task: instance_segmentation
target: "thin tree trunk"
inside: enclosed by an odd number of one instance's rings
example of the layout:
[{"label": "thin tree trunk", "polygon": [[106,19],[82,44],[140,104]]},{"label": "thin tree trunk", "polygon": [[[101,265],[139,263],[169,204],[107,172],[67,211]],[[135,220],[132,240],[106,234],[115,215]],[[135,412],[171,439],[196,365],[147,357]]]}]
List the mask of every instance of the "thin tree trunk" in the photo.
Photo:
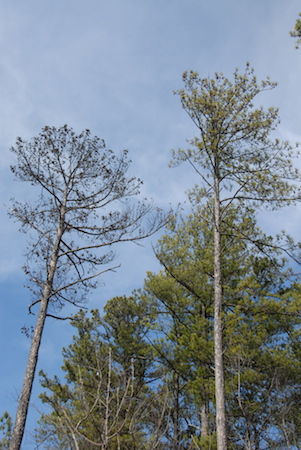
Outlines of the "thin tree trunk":
[{"label": "thin tree trunk", "polygon": [[104,436],[104,444],[103,448],[107,450],[109,449],[109,424],[110,408],[110,404],[111,398],[110,400],[111,386],[111,374],[112,368],[111,353],[111,346],[109,349],[109,354],[108,373],[108,377],[106,391],[105,412]]},{"label": "thin tree trunk", "polygon": [[174,425],[173,435],[173,448],[174,450],[178,450],[179,446],[179,406],[180,408],[179,401],[179,376],[176,372],[175,376],[174,397],[173,422],[173,427]]},{"label": "thin tree trunk", "polygon": [[66,193],[61,209],[60,222],[58,227],[57,234],[49,266],[47,280],[43,291],[43,295],[41,299],[39,312],[33,335],[27,364],[21,393],[18,404],[15,423],[9,450],[20,450],[25,428],[29,405],[35,374],[43,331],[47,314],[48,306],[58,259],[59,248],[63,232],[63,227],[65,216]]},{"label": "thin tree trunk", "polygon": [[219,181],[217,176],[215,176],[214,185],[215,192],[214,199],[214,282],[214,295],[215,299],[214,304],[214,342],[215,364],[215,386],[216,408],[216,421],[217,443],[217,450],[227,450],[226,422],[225,403],[224,371],[223,362],[223,336],[222,313],[223,296],[222,289],[221,251],[220,220],[220,204]]},{"label": "thin tree trunk", "polygon": [[76,437],[74,431],[71,429],[70,431],[72,438],[75,448],[75,450],[80,450],[79,446],[78,445]]},{"label": "thin tree trunk", "polygon": [[[203,387],[204,391],[204,395],[203,393],[204,399],[201,408],[201,436],[202,438],[209,435],[209,416],[208,418],[209,413],[208,392],[209,387],[205,383]],[[207,327],[203,327],[203,336],[204,340],[208,342],[208,340],[209,340]],[[202,311],[201,316],[205,323],[206,318],[207,320],[206,314],[206,310],[204,304],[202,306]]]},{"label": "thin tree trunk", "polygon": [[205,400],[201,408],[201,436],[202,438],[208,436],[209,434],[209,428],[208,409],[208,404],[206,400]]}]

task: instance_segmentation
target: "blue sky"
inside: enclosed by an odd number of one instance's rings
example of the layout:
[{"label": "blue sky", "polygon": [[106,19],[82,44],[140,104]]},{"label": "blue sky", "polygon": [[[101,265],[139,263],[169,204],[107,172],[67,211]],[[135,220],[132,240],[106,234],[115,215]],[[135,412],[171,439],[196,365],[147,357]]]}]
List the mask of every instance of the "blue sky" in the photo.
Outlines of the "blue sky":
[{"label": "blue sky", "polygon": [[[30,188],[14,181],[9,168],[13,160],[9,150],[17,136],[29,139],[39,133],[44,125],[60,126],[66,123],[78,132],[86,128],[106,141],[108,147],[118,151],[126,147],[133,162],[131,172],[144,180],[143,195],[154,198],[159,206],[167,208],[185,200],[185,190],[197,182],[196,175],[186,168],[169,169],[170,149],[184,146],[196,131],[172,91],[182,87],[181,75],[184,70],[195,70],[205,77],[217,71],[230,76],[237,66],[243,70],[247,60],[253,66],[259,79],[268,75],[280,84],[276,89],[263,95],[260,100],[264,106],[279,106],[281,123],[277,132],[279,138],[301,142],[300,112],[301,84],[301,50],[296,51],[289,35],[301,6],[298,0],[206,0],[88,0],[84,1],[74,0],[0,0],[0,96],[1,100],[0,121],[0,209],[1,213],[0,266],[0,333],[2,369],[0,373],[0,416],[6,409],[14,416],[16,408],[16,397],[21,387],[30,342],[20,331],[21,327],[33,323],[27,312],[30,294],[22,287],[25,282],[22,271],[27,236],[18,233],[18,226],[7,218],[5,206],[11,197],[19,199],[32,195]],[[117,263],[123,264],[119,272],[103,276],[104,285],[93,294],[89,306],[101,308],[111,297],[130,293],[132,289],[141,287],[146,271],[159,269],[150,246],[157,241],[154,236],[143,248],[131,245],[119,249]],[[38,366],[50,374],[57,373],[61,364],[61,347],[69,345],[71,330],[68,323],[51,320],[47,323]],[[300,206],[284,211],[263,216],[261,220],[266,232],[287,229],[299,240]],[[39,386],[36,382],[23,450],[35,449],[30,434],[34,427],[37,414]]]}]

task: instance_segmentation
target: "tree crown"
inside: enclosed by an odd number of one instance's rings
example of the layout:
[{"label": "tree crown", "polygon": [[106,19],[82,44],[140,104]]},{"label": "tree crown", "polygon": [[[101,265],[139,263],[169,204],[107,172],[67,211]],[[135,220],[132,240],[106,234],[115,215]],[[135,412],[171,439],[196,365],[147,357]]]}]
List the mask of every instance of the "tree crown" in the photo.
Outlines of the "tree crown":
[{"label": "tree crown", "polygon": [[217,74],[212,78],[201,78],[197,72],[187,72],[183,73],[184,89],[175,92],[180,96],[182,106],[199,130],[200,135],[190,141],[191,148],[184,150],[173,151],[173,166],[188,160],[202,178],[204,187],[202,194],[210,197],[214,189],[213,180],[218,179],[221,189],[232,192],[231,201],[244,199],[251,201],[257,201],[278,207],[300,198],[300,188],[293,182],[300,181],[299,171],[293,166],[292,159],[297,155],[289,143],[271,139],[270,135],[276,128],[279,122],[278,109],[270,107],[266,111],[263,107],[255,108],[254,103],[255,99],[259,93],[276,87],[276,83],[271,82],[269,78],[258,83],[253,69],[247,64],[244,73],[240,74],[237,68],[234,73],[234,81],[229,80],[222,74]]}]

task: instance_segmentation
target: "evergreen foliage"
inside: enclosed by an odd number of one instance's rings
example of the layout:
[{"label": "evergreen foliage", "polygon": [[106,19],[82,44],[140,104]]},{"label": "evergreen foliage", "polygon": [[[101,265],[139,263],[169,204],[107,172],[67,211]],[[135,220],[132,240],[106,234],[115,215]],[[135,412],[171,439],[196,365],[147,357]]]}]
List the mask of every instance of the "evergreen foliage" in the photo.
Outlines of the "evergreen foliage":
[{"label": "evergreen foliage", "polygon": [[[296,40],[296,49],[298,49],[301,42],[301,19],[299,18],[296,20],[296,22],[294,28],[294,30],[290,32],[291,37],[295,38]],[[299,13],[299,17],[300,17],[301,17],[301,13]]]},{"label": "evergreen foliage", "polygon": [[[110,347],[112,358],[112,370],[126,378],[131,369],[134,375],[133,396],[125,410],[139,422],[131,428],[124,421],[118,437],[120,448],[161,449],[216,449],[214,369],[213,273],[214,265],[212,238],[214,228],[207,225],[210,208],[194,205],[188,218],[179,218],[178,223],[170,224],[156,247],[156,253],[164,268],[157,274],[148,273],[143,291],[134,292],[132,296],[114,298],[107,303],[102,318],[96,310],[89,319],[83,312],[72,322],[79,332],[73,344],[64,351],[64,369],[66,373],[69,406],[65,403],[66,413],[83,414],[82,401],[80,407],[75,407],[74,396],[78,389],[86,391],[85,398],[98,389],[95,381],[85,388],[74,373],[83,366],[90,371],[104,361]],[[292,278],[286,262],[275,248],[266,257],[247,239],[243,240],[229,233],[234,227],[257,239],[267,240],[257,225],[253,213],[233,207],[229,209],[228,220],[222,227],[222,247],[228,250],[224,254],[223,286],[225,299],[224,316],[225,375],[226,406],[229,419],[228,423],[229,449],[238,450],[249,448],[297,448],[301,447],[299,403],[301,369],[298,363],[301,351],[300,326],[301,288],[296,277]],[[104,411],[98,410],[96,416],[86,418],[88,425],[99,427],[96,434],[86,427],[85,432],[94,443],[90,448],[99,448],[99,429],[103,429],[106,415]],[[57,380],[53,383],[44,376],[43,386],[49,391],[42,399],[53,407],[56,420],[60,410],[54,408],[54,396],[60,384]],[[42,438],[49,432],[50,415],[42,417]],[[117,377],[110,387],[112,397],[118,383],[122,392],[125,384]],[[99,346],[106,352],[95,359]],[[74,414],[72,421],[74,431],[78,420]],[[106,394],[107,384],[101,387],[102,396]],[[64,397],[60,394],[57,400],[62,404]],[[55,425],[52,431],[58,437]],[[115,448],[112,440],[109,448]]]},{"label": "evergreen foliage", "polygon": [[[176,165],[185,161],[189,162],[201,180],[202,186],[194,191],[195,203],[211,205],[211,217],[209,222],[213,227],[214,263],[214,356],[216,424],[217,444],[218,450],[226,450],[228,445],[224,358],[225,350],[223,341],[225,325],[223,319],[226,296],[223,279],[223,274],[228,263],[225,259],[225,250],[222,242],[223,224],[231,221],[231,207],[246,210],[263,207],[271,210],[289,205],[301,200],[300,185],[300,173],[291,160],[298,155],[288,142],[282,142],[271,137],[279,122],[277,108],[254,107],[254,103],[261,92],[275,88],[276,84],[267,79],[259,83],[248,63],[242,75],[236,68],[232,82],[219,72],[212,78],[201,78],[197,72],[183,73],[184,88],[176,92],[180,97],[182,106],[198,129],[198,136],[190,141],[191,149],[174,151],[172,164]],[[251,242],[264,254],[276,245],[268,240],[252,238]],[[242,241],[251,239],[237,227],[228,228],[228,233],[234,237],[240,237]],[[293,244],[288,236],[282,249],[289,253]],[[227,218],[230,210],[230,220]]]},{"label": "evergreen foliage", "polygon": [[7,450],[9,446],[11,438],[12,432],[12,419],[8,412],[6,411],[0,418],[0,450]]}]

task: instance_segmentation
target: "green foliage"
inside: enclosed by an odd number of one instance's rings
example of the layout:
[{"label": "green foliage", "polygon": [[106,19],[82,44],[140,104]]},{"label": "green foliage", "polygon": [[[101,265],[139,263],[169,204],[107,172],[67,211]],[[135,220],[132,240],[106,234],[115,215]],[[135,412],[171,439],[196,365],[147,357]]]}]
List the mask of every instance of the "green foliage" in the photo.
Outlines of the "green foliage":
[{"label": "green foliage", "polygon": [[216,433],[211,434],[213,435],[205,436],[193,437],[193,443],[197,446],[194,448],[198,449],[205,450],[217,450],[216,435]]},{"label": "green foliage", "polygon": [[110,344],[115,358],[127,371],[133,363],[137,384],[143,386],[147,381],[155,376],[153,372],[153,351],[148,339],[149,332],[154,321],[154,307],[144,295],[140,292],[135,292],[130,296],[116,297],[108,301],[104,309],[104,315],[101,323],[104,329],[103,339]]},{"label": "green foliage", "polygon": [[[293,184],[293,180],[300,181],[299,171],[294,167],[292,160],[296,155],[289,143],[270,139],[270,135],[276,128],[279,122],[278,109],[270,107],[266,110],[262,107],[254,108],[255,99],[261,92],[275,88],[276,84],[267,79],[258,83],[253,71],[247,63],[244,73],[240,74],[237,68],[234,73],[234,80],[230,81],[222,73],[217,73],[214,78],[201,78],[197,72],[184,72],[183,77],[185,88],[175,92],[180,96],[182,106],[199,130],[200,135],[190,141],[191,149],[174,151],[172,165],[188,161],[196,170],[203,182],[202,197],[212,197],[214,190],[214,177],[218,179],[221,184],[221,196],[227,192],[231,192],[229,202],[247,200],[252,204],[279,207],[300,199],[300,190],[298,186]],[[228,202],[224,197],[221,206],[222,211],[226,209]]]},{"label": "green foliage", "polygon": [[[212,78],[201,78],[198,73],[192,71],[183,73],[184,88],[176,92],[180,97],[182,106],[197,127],[199,135],[190,141],[191,147],[187,150],[173,151],[172,165],[177,165],[185,161],[190,163],[202,182],[201,188],[196,187],[189,195],[195,205],[205,205],[210,213],[207,217],[209,229],[214,229],[210,239],[214,249],[212,256],[213,264],[211,273],[214,293],[214,350],[215,396],[217,446],[219,450],[226,450],[229,437],[229,427],[227,423],[226,412],[227,371],[225,367],[226,350],[224,340],[227,340],[227,316],[230,309],[235,310],[239,304],[253,308],[254,300],[263,295],[261,286],[252,269],[252,250],[258,258],[266,257],[269,271],[276,267],[282,270],[282,263],[278,264],[277,260],[279,256],[281,236],[277,242],[257,231],[253,223],[247,224],[247,213],[251,211],[251,218],[255,208],[263,207],[273,209],[289,205],[301,199],[299,183],[301,178],[298,170],[294,167],[292,159],[298,155],[289,143],[270,139],[279,122],[277,109],[254,106],[258,95],[265,90],[274,89],[276,84],[267,79],[258,83],[253,71],[247,63],[244,74],[235,69],[232,81],[219,72]],[[253,445],[257,446],[257,435],[250,437],[250,433],[247,429],[239,438],[250,449]],[[290,238],[286,236],[281,250],[291,255],[294,246]],[[246,254],[245,262],[241,263],[241,252]],[[236,219],[245,216],[245,221]],[[245,424],[245,416],[240,420]],[[300,255],[295,259],[300,261]]]},{"label": "green foliage", "polygon": [[5,412],[0,418],[0,450],[7,450],[9,446],[11,438],[12,430],[12,419],[8,412]]},{"label": "green foliage", "polygon": [[[277,448],[281,436],[297,436],[299,417],[297,410],[300,374],[299,364],[301,316],[299,312],[301,307],[300,284],[290,281],[290,272],[273,239],[263,234],[256,224],[254,211],[233,206],[227,210],[227,220],[223,220],[221,226],[222,257],[223,265],[225,374],[226,378],[226,401],[228,413],[229,439],[235,449],[242,449],[257,442],[269,442],[269,448]],[[151,302],[156,302],[158,314],[157,329],[162,337],[153,341],[161,362],[168,372],[179,375],[180,417],[188,417],[195,430],[202,430],[202,419],[208,421],[208,429],[194,434],[194,442],[203,443],[201,448],[207,448],[205,442],[212,442],[215,431],[214,420],[215,410],[214,401],[213,308],[213,228],[210,219],[210,202],[202,208],[197,203],[188,217],[169,227],[167,233],[159,240],[156,253],[164,268],[159,274],[149,274],[145,286]],[[269,245],[263,255],[259,243]],[[278,434],[274,441],[271,436],[272,427]],[[286,425],[284,425],[282,410],[286,411]],[[291,385],[293,394],[288,394],[287,387]],[[180,427],[184,431],[186,426],[180,421]],[[201,415],[202,410],[206,411],[207,418]]]},{"label": "green foliage", "polygon": [[[115,297],[106,304],[102,318],[97,310],[92,311],[90,316],[81,311],[71,322],[78,332],[70,346],[63,350],[67,384],[61,384],[57,378],[51,380],[44,376],[43,385],[50,392],[41,398],[53,408],[53,413],[43,416],[38,439],[46,439],[51,449],[72,449],[72,431],[78,423],[76,439],[80,449],[98,448],[105,419],[105,412],[100,405],[92,411],[98,391],[100,404],[108,393],[109,350],[111,354],[111,371],[110,394],[111,422],[120,432],[110,442],[110,449],[117,445],[125,449],[177,448],[183,450],[189,448],[216,449],[213,340],[213,287],[212,274],[213,268],[212,227],[208,221],[209,206],[202,208],[194,206],[189,216],[170,226],[156,247],[156,252],[163,265],[163,270],[157,274],[148,274],[144,291],[135,291],[131,297]],[[274,249],[265,257],[249,241],[240,239],[243,233],[256,240],[268,240],[261,233],[250,210],[246,211],[234,207],[229,211],[229,220],[223,223],[222,237],[224,265],[223,284],[225,295],[224,322],[226,388],[229,434],[229,448],[240,450],[260,442],[275,450],[285,438],[297,445],[300,441],[301,418],[298,410],[301,374],[298,362],[301,356],[300,331],[301,288],[297,282],[289,282],[286,263]],[[125,391],[126,379],[133,369],[134,379],[130,387],[134,395],[127,399],[118,420],[118,406],[114,397],[118,385],[120,398]],[[242,232],[235,237],[227,232],[227,225]],[[102,373],[103,383],[99,386],[96,372]],[[277,436],[272,435],[271,430],[277,430]]]},{"label": "green foliage", "polygon": [[[147,369],[149,365],[147,344],[143,341],[147,321],[142,316],[142,309],[137,296],[112,299],[106,306],[106,314],[102,319],[97,310],[93,310],[90,317],[82,311],[74,317],[72,324],[77,330],[77,334],[73,338],[73,343],[63,351],[64,361],[63,369],[65,373],[66,384],[62,384],[58,378],[50,379],[41,371],[42,386],[48,390],[41,395],[43,402],[51,406],[52,412],[41,417],[37,438],[38,442],[46,440],[50,448],[67,449],[71,448],[82,449],[98,448],[109,449],[151,449],[151,444],[156,448],[161,448],[158,441],[165,427],[164,414],[168,415],[168,393],[163,386],[158,386],[158,392],[151,391],[145,381]],[[124,328],[122,321],[119,328],[114,328],[120,315],[127,320]],[[107,338],[109,328],[114,333]],[[145,352],[141,351],[144,346]]]},{"label": "green foliage", "polygon": [[[294,28],[294,30],[290,32],[291,37],[295,38],[296,40],[296,48],[298,49],[301,42],[301,19],[299,18],[296,20],[296,22]],[[300,17],[301,17],[301,13],[299,13],[299,17]]]}]

